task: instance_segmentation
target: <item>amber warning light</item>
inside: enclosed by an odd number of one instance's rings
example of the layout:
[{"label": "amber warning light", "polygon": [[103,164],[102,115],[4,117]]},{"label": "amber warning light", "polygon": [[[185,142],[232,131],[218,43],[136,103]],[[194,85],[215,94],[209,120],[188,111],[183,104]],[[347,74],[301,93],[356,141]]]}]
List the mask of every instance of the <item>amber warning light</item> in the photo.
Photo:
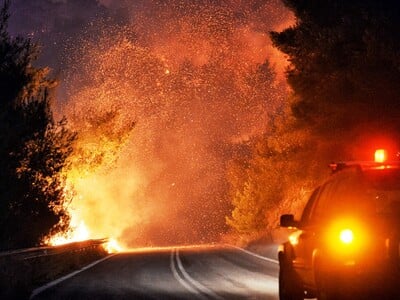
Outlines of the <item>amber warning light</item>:
[{"label": "amber warning light", "polygon": [[382,163],[386,161],[387,159],[387,151],[383,149],[378,149],[375,151],[374,160],[377,163]]},{"label": "amber warning light", "polygon": [[340,232],[340,240],[345,244],[350,244],[352,243],[354,238],[353,233],[353,231],[349,229],[345,229]]}]

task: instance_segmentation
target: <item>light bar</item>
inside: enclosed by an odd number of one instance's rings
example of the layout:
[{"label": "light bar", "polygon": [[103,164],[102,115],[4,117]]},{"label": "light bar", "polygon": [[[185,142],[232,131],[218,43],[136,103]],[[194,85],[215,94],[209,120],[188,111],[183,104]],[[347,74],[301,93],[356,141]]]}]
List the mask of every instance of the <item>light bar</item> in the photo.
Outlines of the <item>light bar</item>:
[{"label": "light bar", "polygon": [[387,151],[383,149],[378,149],[375,151],[374,160],[377,163],[384,163],[387,159]]}]

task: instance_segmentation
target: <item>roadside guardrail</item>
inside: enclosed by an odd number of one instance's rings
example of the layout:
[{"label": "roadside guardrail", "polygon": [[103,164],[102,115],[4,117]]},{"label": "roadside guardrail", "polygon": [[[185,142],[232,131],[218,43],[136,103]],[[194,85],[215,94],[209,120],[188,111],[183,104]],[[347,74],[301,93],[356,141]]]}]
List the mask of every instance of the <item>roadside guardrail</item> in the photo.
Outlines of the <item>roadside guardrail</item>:
[{"label": "roadside guardrail", "polygon": [[108,254],[103,246],[109,239],[97,239],[78,242],[57,246],[49,246],[17,250],[4,252],[0,252],[0,299],[27,299],[33,289],[45,283],[53,280],[65,274],[83,267],[83,266]]},{"label": "roadside guardrail", "polygon": [[95,240],[90,240],[75,242],[57,246],[48,246],[32,248],[23,249],[10,251],[0,252],[0,262],[4,259],[12,258],[13,259],[18,259],[27,260],[39,257],[61,254],[67,252],[78,252],[83,251],[88,249],[92,249],[108,242],[108,239],[93,239]]}]

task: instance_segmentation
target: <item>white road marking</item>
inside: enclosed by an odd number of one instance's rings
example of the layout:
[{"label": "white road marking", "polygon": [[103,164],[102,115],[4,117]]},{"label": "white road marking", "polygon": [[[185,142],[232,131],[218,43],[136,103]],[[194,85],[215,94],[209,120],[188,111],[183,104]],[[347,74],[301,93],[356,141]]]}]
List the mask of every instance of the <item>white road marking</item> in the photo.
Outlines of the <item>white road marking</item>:
[{"label": "white road marking", "polygon": [[[175,278],[189,291],[193,294],[200,299],[214,299],[223,300],[224,298],[218,295],[210,289],[203,285],[199,282],[194,279],[188,274],[183,265],[179,255],[179,251],[180,250],[176,249],[171,252],[171,269]],[[177,269],[178,268],[181,274],[180,275]]]},{"label": "white road marking", "polygon": [[214,299],[224,299],[202,284],[194,279],[188,274],[184,268],[180,258],[179,255],[179,250],[176,250],[176,260],[179,268],[184,278],[193,285],[204,294],[205,294],[213,298]]},{"label": "white road marking", "polygon": [[174,277],[180,284],[196,297],[199,299],[207,300],[207,297],[203,296],[205,295],[200,294],[200,292],[189,284],[182,278],[181,278],[180,274],[179,274],[175,264],[175,255],[176,251],[174,248],[171,252],[170,267]]},{"label": "white road marking", "polygon": [[88,265],[84,267],[79,270],[73,272],[55,280],[44,285],[34,290],[30,296],[29,300],[33,299],[35,297],[44,291],[55,286],[56,285],[80,273],[110,258],[116,255],[117,254],[113,254],[107,256]]},{"label": "white road marking", "polygon": [[250,255],[259,259],[273,263],[278,264],[279,264],[279,261],[277,260],[266,257],[252,252],[234,245],[227,245],[230,247],[234,248]]}]

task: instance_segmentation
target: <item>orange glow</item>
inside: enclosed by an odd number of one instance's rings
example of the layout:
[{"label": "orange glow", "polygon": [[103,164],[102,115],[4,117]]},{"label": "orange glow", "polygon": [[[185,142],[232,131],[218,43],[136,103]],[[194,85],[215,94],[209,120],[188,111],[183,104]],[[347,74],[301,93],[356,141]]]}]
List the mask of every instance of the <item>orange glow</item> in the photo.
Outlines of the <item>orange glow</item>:
[{"label": "orange glow", "polygon": [[387,159],[387,151],[383,149],[378,149],[375,152],[375,154],[374,158],[376,159],[374,159],[376,163],[382,163],[386,161]]},{"label": "orange glow", "polygon": [[299,238],[303,232],[304,231],[298,230],[289,235],[289,240],[290,244],[293,244],[291,245],[296,246],[298,244],[299,240]]},{"label": "orange glow", "polygon": [[340,240],[345,244],[349,244],[353,242],[354,238],[353,231],[350,229],[345,229],[340,232]]},{"label": "orange glow", "polygon": [[82,220],[78,221],[78,218],[76,214],[72,213],[71,218],[70,228],[68,232],[64,233],[57,233],[52,236],[46,238],[44,241],[45,244],[53,246],[61,245],[69,243],[83,241],[89,239],[90,235],[89,231],[86,225]]},{"label": "orange glow", "polygon": [[[295,17],[277,0],[273,0],[263,9],[254,10],[249,2],[234,2],[239,6],[228,9],[227,5],[172,2],[170,6],[160,6],[157,1],[147,1],[143,11],[139,8],[130,19],[132,23],[125,27],[99,25],[98,35],[83,37],[77,42],[70,58],[65,82],[66,98],[59,111],[67,117],[70,125],[79,135],[66,177],[73,194],[68,210],[72,218],[71,229],[64,238],[56,234],[48,243],[57,244],[84,238],[96,239],[110,238],[110,248],[162,245],[202,241],[219,238],[226,225],[224,215],[228,204],[204,195],[222,195],[226,185],[223,165],[230,159],[223,151],[209,150],[224,143],[229,147],[264,132],[267,121],[274,110],[281,107],[286,91],[283,76],[287,61],[275,48],[272,53],[270,40],[265,32],[293,23]],[[279,76],[274,78],[259,68],[268,59]],[[244,12],[250,17],[236,19],[236,11]],[[278,80],[282,86],[271,87],[270,83]],[[266,23],[270,15],[277,16]]]},{"label": "orange glow", "polygon": [[104,244],[104,249],[109,253],[117,253],[122,251],[124,249],[119,245],[118,241],[112,238],[108,242]]},{"label": "orange glow", "polygon": [[[45,244],[53,246],[63,245],[69,243],[77,242],[87,240],[91,238],[91,235],[85,223],[81,220],[77,226],[75,226],[77,215],[72,210],[72,220],[69,232],[63,234],[59,233],[49,237],[44,240]],[[115,238],[110,238],[107,243],[103,245],[104,249],[109,253],[115,253],[123,251],[124,249]]]},{"label": "orange glow", "polygon": [[357,220],[344,218],[336,221],[330,227],[327,233],[326,240],[329,250],[335,255],[341,255],[346,256],[358,254],[356,255],[360,255],[360,251],[367,249],[368,239],[368,234],[362,223],[358,222]]}]

